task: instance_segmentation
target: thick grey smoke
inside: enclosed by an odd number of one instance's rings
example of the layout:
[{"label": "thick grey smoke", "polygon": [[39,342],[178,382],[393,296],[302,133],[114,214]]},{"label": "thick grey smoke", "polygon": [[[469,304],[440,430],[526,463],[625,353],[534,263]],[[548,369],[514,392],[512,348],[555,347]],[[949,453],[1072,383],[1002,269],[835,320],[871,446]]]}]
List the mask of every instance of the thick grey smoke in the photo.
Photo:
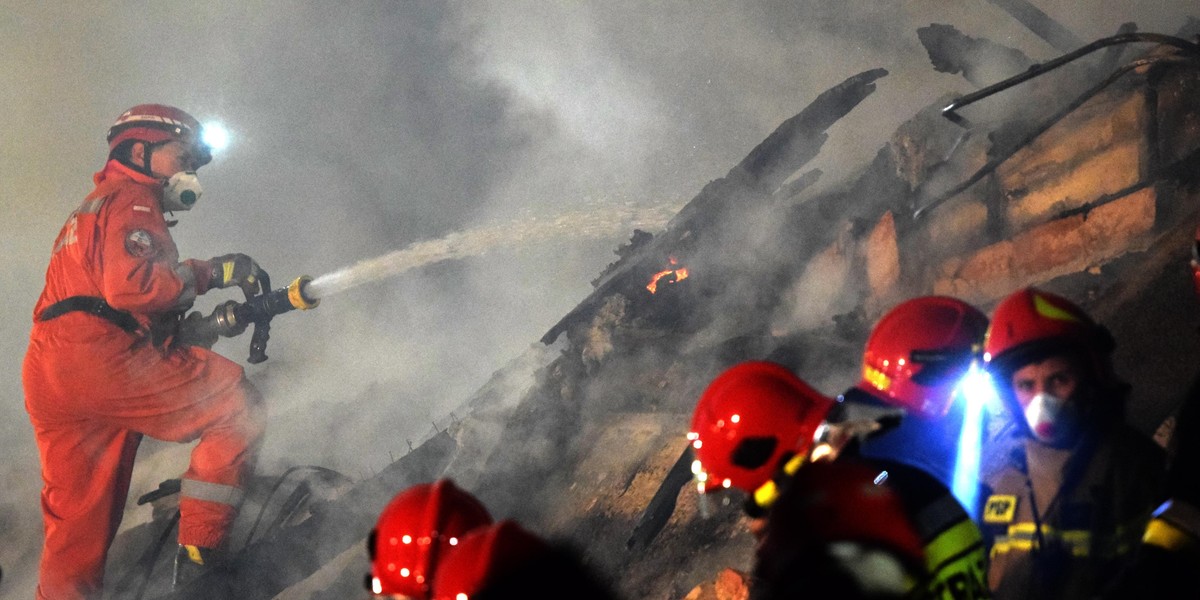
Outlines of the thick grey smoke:
[{"label": "thick grey smoke", "polygon": [[[30,597],[40,542],[38,456],[23,408],[19,369],[51,242],[68,212],[78,204],[104,158],[104,129],[121,110],[141,102],[168,102],[230,127],[234,145],[200,173],[207,192],[194,212],[181,215],[174,235],[183,255],[203,258],[231,251],[250,253],[271,273],[276,288],[303,274],[316,276],[447,233],[595,207],[679,205],[726,171],[772,130],[826,88],[854,73],[879,66],[889,70],[876,93],[832,131],[824,153],[811,165],[833,175],[870,158],[901,121],[942,94],[970,91],[963,78],[932,72],[915,30],[936,21],[1022,50],[1038,61],[1058,54],[989,2],[720,1],[715,3],[606,1],[465,3],[391,1],[32,3],[7,0],[0,5],[0,201],[4,208],[0,250],[6,318],[0,321],[1,417],[0,565],[6,570],[0,596]],[[315,312],[285,314],[275,321],[267,363],[246,367],[267,394],[274,413],[263,468],[319,463],[357,477],[379,469],[425,435],[506,361],[519,355],[590,291],[590,284],[633,228],[605,237],[562,234],[412,271],[327,298]],[[1086,41],[1113,33],[1122,22],[1136,21],[1143,31],[1176,32],[1192,3],[1046,0],[1037,4]],[[187,452],[146,442],[133,494],[175,475]],[[218,351],[245,363],[246,337],[220,341]],[[207,311],[218,300],[203,297],[196,308]]]}]

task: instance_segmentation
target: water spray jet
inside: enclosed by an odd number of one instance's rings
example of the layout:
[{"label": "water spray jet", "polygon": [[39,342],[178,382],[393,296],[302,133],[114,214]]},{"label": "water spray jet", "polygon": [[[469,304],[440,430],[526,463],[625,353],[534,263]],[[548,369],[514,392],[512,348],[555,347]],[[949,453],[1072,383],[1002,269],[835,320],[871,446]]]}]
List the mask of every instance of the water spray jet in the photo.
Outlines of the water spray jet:
[{"label": "water spray jet", "polygon": [[608,237],[633,227],[662,227],[679,207],[660,206],[644,211],[625,205],[612,207],[593,207],[547,219],[531,218],[516,222],[451,233],[440,239],[416,242],[403,249],[360,262],[352,266],[317,277],[301,276],[286,287],[272,290],[269,275],[260,271],[261,294],[247,294],[245,302],[231,300],[217,306],[208,316],[193,311],[182,323],[176,336],[177,343],[211,347],[219,337],[235,337],[254,325],[248,362],[254,364],[267,360],[265,350],[273,317],[294,310],[307,310],[317,307],[323,298],[369,282],[395,276],[413,269],[442,261],[482,255],[492,248],[559,236],[575,238]]}]

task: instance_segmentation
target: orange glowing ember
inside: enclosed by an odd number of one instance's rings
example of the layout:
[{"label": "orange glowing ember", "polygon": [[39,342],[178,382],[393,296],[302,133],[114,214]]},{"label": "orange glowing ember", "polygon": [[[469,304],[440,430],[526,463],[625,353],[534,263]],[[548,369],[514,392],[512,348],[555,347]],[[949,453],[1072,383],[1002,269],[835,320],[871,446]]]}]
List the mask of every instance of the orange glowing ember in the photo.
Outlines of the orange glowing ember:
[{"label": "orange glowing ember", "polygon": [[[651,293],[656,293],[658,284],[661,279],[669,275],[673,274],[673,278],[666,281],[668,283],[672,283],[680,281],[688,277],[688,269],[682,268],[667,269],[654,274],[645,288]],[[677,260],[673,257],[669,257],[669,263],[673,266],[677,264]]]}]

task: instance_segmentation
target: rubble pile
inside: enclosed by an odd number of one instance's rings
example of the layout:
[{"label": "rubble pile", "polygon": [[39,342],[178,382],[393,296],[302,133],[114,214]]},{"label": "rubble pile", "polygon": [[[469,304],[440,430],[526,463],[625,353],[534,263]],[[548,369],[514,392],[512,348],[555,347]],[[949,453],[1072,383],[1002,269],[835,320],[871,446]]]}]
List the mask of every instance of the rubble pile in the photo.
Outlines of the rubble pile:
[{"label": "rubble pile", "polygon": [[[867,70],[826,91],[764,140],[725,176],[706,185],[661,232],[636,231],[594,283],[594,291],[548,331],[519,367],[533,378],[515,387],[505,371],[456,412],[454,422],[380,475],[309,507],[299,522],[282,524],[246,550],[256,576],[234,584],[230,598],[359,598],[367,566],[364,539],[390,494],[414,482],[448,476],[479,497],[495,515],[513,518],[546,536],[577,544],[597,571],[615,582],[625,598],[743,598],[754,545],[733,495],[703,498],[694,492],[684,451],[692,406],[713,376],[736,361],[765,358],[784,364],[827,393],[836,394],[856,380],[865,335],[878,314],[907,297],[932,293],[955,295],[984,308],[1018,286],[1035,285],[1068,294],[1107,323],[1128,350],[1118,349],[1119,367],[1140,369],[1136,424],[1150,434],[1173,409],[1169,390],[1182,391],[1195,370],[1182,357],[1196,356],[1200,343],[1176,332],[1200,324],[1186,266],[1200,207],[1200,58],[1170,44],[1114,43],[1082,59],[1013,84],[1006,92],[943,109],[964,99],[941,98],[900,127],[867,164],[817,193],[812,184],[827,175],[804,167],[820,152],[829,128],[872,94],[887,71]],[[961,74],[977,86],[1037,68],[1024,53],[935,23],[919,32],[935,70]]]}]

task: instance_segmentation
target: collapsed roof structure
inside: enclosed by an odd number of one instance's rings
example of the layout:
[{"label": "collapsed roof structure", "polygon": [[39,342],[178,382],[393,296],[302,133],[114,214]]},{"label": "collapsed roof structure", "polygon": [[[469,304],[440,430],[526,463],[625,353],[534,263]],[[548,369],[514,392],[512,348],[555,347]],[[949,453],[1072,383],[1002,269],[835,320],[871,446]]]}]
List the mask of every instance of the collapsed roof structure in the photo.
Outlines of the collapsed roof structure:
[{"label": "collapsed roof structure", "polygon": [[1137,375],[1130,419],[1150,435],[1175,408],[1174,403],[1195,372],[1200,305],[1195,304],[1186,263],[1200,215],[1200,22],[1192,20],[1176,35],[1142,34],[1130,25],[1113,37],[1082,45],[1018,1],[996,0],[1063,51],[1062,58],[1037,65],[1020,51],[936,23],[918,32],[935,69],[962,75],[983,88],[967,97],[943,97],[895,130],[870,163],[818,191],[823,172],[804,168],[821,151],[830,127],[875,91],[884,69],[864,70],[825,92],[774,131],[723,177],[709,183],[659,232],[636,231],[593,283],[593,292],[544,334],[539,344],[499,373],[429,438],[369,480],[357,481],[318,467],[258,480],[239,531],[238,576],[171,592],[164,584],[168,552],[158,552],[174,527],[171,488],[150,497],[157,518],[118,537],[110,564],[122,565],[111,585],[110,598],[331,599],[365,595],[366,536],[391,495],[412,484],[447,476],[479,497],[497,517],[514,518],[536,532],[582,546],[590,564],[628,598],[711,598],[739,593],[739,580],[722,569],[749,570],[753,542],[734,499],[702,498],[691,489],[685,440],[693,403],[710,379],[732,363],[764,358],[784,364],[832,395],[855,381],[863,342],[874,318],[904,298],[930,293],[954,295],[985,309],[1017,286],[1036,285],[1073,297],[1111,328],[1118,340],[1118,369]]}]

